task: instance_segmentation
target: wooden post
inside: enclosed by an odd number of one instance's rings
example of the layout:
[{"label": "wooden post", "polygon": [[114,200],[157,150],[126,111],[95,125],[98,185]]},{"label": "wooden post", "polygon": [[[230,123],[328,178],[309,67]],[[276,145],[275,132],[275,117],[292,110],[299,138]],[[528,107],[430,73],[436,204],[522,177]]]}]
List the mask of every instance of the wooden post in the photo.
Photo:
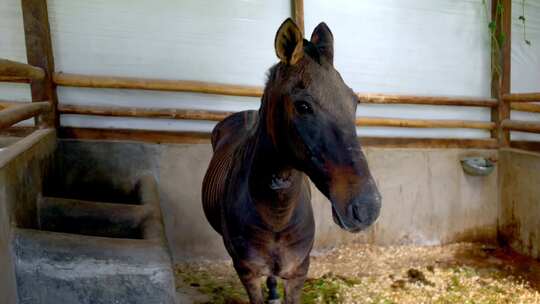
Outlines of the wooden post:
[{"label": "wooden post", "polygon": [[[491,114],[492,121],[496,123],[496,127],[491,133],[492,137],[498,139],[500,147],[510,147],[510,132],[502,126],[502,121],[510,118],[510,108],[508,102],[503,99],[503,95],[510,93],[511,53],[511,24],[512,12],[511,7],[512,5],[511,0],[492,0],[492,21],[496,28],[495,34],[492,38],[492,47],[495,51],[492,54],[492,65],[500,67],[500,73],[492,73],[492,96],[498,100],[498,107],[493,108]],[[503,42],[499,37],[504,37]]]},{"label": "wooden post", "polygon": [[54,127],[59,127],[59,118],[57,112],[57,99],[56,88],[52,80],[52,75],[54,72],[54,64],[52,47],[46,0],[21,0],[25,35],[27,58],[28,64],[41,68],[45,71],[45,77],[40,81],[31,81],[32,101],[44,101],[49,100],[51,104],[51,109],[50,114],[41,116],[41,118],[36,119],[37,126]]},{"label": "wooden post", "polygon": [[303,0],[292,0],[292,14],[293,19],[302,32],[304,34],[305,34],[304,27],[304,5]]}]

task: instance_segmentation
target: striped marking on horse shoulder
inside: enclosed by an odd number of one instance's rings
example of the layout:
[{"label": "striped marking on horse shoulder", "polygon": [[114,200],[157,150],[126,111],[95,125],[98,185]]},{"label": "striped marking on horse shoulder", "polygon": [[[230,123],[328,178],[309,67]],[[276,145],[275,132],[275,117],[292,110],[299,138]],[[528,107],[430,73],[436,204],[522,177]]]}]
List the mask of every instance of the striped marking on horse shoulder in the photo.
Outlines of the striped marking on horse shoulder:
[{"label": "striped marking on horse shoulder", "polygon": [[204,211],[207,218],[214,230],[221,234],[221,204],[223,203],[227,178],[232,168],[234,150],[230,147],[224,147],[215,151],[203,181],[202,198]]}]

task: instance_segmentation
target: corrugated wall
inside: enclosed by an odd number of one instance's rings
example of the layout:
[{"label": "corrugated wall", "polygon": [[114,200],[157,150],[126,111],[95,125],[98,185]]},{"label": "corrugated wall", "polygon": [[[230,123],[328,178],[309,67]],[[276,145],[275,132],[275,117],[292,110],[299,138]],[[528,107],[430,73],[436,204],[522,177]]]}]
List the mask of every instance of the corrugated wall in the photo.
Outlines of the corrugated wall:
[{"label": "corrugated wall", "polygon": [[[521,93],[540,92],[540,0],[519,0],[517,1],[512,1],[512,34],[511,75],[511,93]],[[511,112],[511,119],[519,120],[540,121],[540,114],[515,111]],[[512,139],[533,140],[540,140],[540,135],[520,132],[511,132]],[[524,16],[525,20],[525,24],[520,20],[519,16]],[[525,40],[530,41],[530,45],[525,42]]]},{"label": "corrugated wall", "polygon": [[[192,0],[186,1],[83,1],[48,0],[56,69],[63,72],[210,81],[234,84],[263,85],[267,68],[276,62],[273,46],[274,34],[280,23],[291,14],[289,0],[211,1]],[[307,36],[319,21],[326,21],[334,32],[336,44],[336,65],[349,85],[359,92],[427,95],[490,96],[490,67],[488,17],[482,0],[408,0],[348,1],[308,0],[304,4]],[[258,98],[224,96],[183,93],[71,88],[59,87],[59,103],[70,104],[167,107],[225,110],[256,109],[258,105]],[[513,3],[513,92],[540,90],[539,58],[540,36],[540,1],[526,1],[527,35],[533,46],[526,45],[519,39],[522,27],[520,22],[521,0]],[[358,111],[363,116],[446,119],[489,120],[489,110],[472,107],[361,105]],[[214,123],[201,121],[181,121],[132,118],[101,118],[88,116],[64,115],[61,122],[65,126],[191,130],[210,130]],[[20,0],[1,0],[0,5],[0,57],[25,61],[25,52]],[[488,137],[488,132],[480,130],[411,129],[370,127],[360,129],[360,135],[383,136],[453,137],[479,138]],[[0,84],[0,93],[4,99],[25,100],[30,96],[27,85]]]}]

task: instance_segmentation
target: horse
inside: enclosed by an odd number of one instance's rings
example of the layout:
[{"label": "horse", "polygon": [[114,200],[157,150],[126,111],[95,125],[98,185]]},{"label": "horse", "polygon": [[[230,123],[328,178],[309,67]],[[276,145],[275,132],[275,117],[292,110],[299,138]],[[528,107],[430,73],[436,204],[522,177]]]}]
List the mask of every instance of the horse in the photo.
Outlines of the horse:
[{"label": "horse", "polygon": [[234,267],[252,303],[264,303],[261,280],[266,277],[269,303],[281,303],[277,289],[277,277],[284,281],[284,303],[300,303],[303,285],[308,271],[315,230],[309,179],[331,202],[333,220],[340,228],[353,233],[369,227],[378,217],[381,206],[381,198],[357,138],[355,121],[358,98],[345,83],[333,65],[334,49],[334,36],[324,22],[315,28],[309,41],[303,38],[302,32],[289,17],[280,26],[275,37],[275,52],[280,61],[269,70],[259,110],[238,112],[217,123],[211,134],[213,155],[203,181],[202,192],[203,211],[212,228],[222,236],[225,247],[232,259]]}]

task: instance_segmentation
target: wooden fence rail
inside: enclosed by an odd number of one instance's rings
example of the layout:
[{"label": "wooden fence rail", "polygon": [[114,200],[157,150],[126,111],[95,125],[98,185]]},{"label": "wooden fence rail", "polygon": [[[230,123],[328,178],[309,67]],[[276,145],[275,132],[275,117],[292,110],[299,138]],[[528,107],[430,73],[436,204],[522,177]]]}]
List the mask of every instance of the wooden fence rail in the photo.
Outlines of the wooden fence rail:
[{"label": "wooden fence rail", "polygon": [[[111,129],[89,128],[65,127],[59,129],[59,137],[62,138],[102,140],[127,140],[154,143],[208,143],[210,139],[210,134],[203,132],[169,131],[126,129]],[[363,137],[359,139],[362,145],[367,146],[373,146],[391,148],[405,147],[412,148],[467,148],[494,149],[498,147],[497,139],[467,139],[433,138],[415,138],[405,137],[401,138],[391,137]]]},{"label": "wooden fence rail", "polygon": [[191,120],[197,120],[220,121],[234,112],[209,111],[201,110],[193,110],[177,109],[163,108],[159,109],[153,108],[127,107],[121,107],[89,106],[67,105],[61,104],[58,111],[62,114],[95,115],[100,116],[127,117],[150,118],[182,119]]},{"label": "wooden fence rail", "polygon": [[0,100],[0,110],[2,110],[6,108],[18,105],[22,104],[19,102],[14,102],[10,101]]},{"label": "wooden fence rail", "polygon": [[484,107],[495,107],[498,105],[498,101],[493,98],[481,98],[459,97],[429,96],[416,96],[398,95],[376,94],[369,94],[357,93],[360,103],[373,104],[406,104],[429,105],[467,106]]},{"label": "wooden fence rail", "polygon": [[502,123],[502,127],[509,130],[525,132],[536,133],[540,133],[540,122],[525,121],[511,120],[504,120]]},{"label": "wooden fence rail", "polygon": [[502,96],[503,100],[509,102],[540,102],[540,93],[520,93],[518,94],[506,94]]},{"label": "wooden fence rail", "polygon": [[[238,96],[261,97],[263,93],[263,87],[235,85],[204,82],[196,81],[174,80],[151,79],[127,77],[95,76],[75,74],[59,73],[53,74],[53,80],[57,85],[75,87],[98,88],[131,89],[168,91],[201,93]],[[359,103],[376,104],[409,104],[432,105],[470,106],[487,107],[496,107],[498,103],[496,99],[486,98],[450,97],[426,96],[389,95],[379,94],[370,94],[358,93]]]},{"label": "wooden fence rail", "polygon": [[538,113],[540,113],[540,104],[528,103],[518,102],[514,102],[510,104],[510,108],[513,110],[520,111]]},{"label": "wooden fence rail", "polygon": [[52,80],[58,85],[75,87],[98,88],[130,89],[151,90],[166,91],[189,92],[225,95],[258,97],[262,96],[263,91],[261,87],[222,84],[196,81],[151,79],[128,77],[94,76],[60,73],[55,73]]},{"label": "wooden fence rail", "polygon": [[0,111],[0,129],[9,127],[19,122],[36,116],[50,110],[51,106],[49,102],[45,101],[46,102],[37,102],[27,103],[19,105],[14,106],[10,106]]},{"label": "wooden fence rail", "polygon": [[367,126],[390,127],[417,128],[456,128],[479,129],[490,130],[495,128],[495,123],[491,122],[458,120],[435,120],[413,119],[382,118],[375,117],[358,117],[356,120],[356,126]]},{"label": "wooden fence rail", "polygon": [[[64,114],[93,115],[100,116],[132,117],[147,118],[189,119],[194,120],[220,121],[234,112],[198,110],[172,109],[168,108],[157,109],[153,108],[122,107],[102,106],[59,105],[59,113]],[[358,117],[355,123],[359,126],[377,126],[392,127],[415,128],[465,128],[490,130],[494,128],[495,124],[491,122],[477,121],[449,120],[430,120],[408,119],[370,117]]]},{"label": "wooden fence rail", "polygon": [[24,82],[28,83],[34,80],[41,80],[45,77],[45,73],[43,69],[24,63],[22,63],[5,59],[0,59],[0,81],[7,82]]}]

